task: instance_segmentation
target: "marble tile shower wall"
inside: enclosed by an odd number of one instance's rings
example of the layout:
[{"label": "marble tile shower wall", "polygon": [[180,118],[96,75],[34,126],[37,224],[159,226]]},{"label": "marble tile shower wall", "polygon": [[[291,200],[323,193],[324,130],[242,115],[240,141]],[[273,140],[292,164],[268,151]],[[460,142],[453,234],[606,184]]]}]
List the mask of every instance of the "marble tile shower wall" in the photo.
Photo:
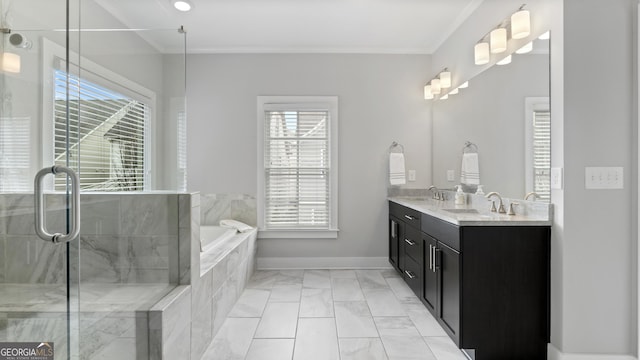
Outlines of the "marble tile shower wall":
[{"label": "marble tile shower wall", "polygon": [[254,227],[257,225],[257,206],[255,197],[245,194],[201,194],[201,225],[218,225],[220,220],[227,219],[233,219],[247,224]]},{"label": "marble tile shower wall", "polygon": [[[81,194],[81,225],[80,250],[81,281],[92,283],[175,283],[178,278],[178,194]],[[64,283],[64,247],[47,244],[34,234],[33,194],[1,194],[0,199],[0,283],[45,283],[49,284]],[[45,198],[47,206],[47,226],[50,231],[64,232],[64,220],[63,195],[47,194]],[[44,262],[38,259],[49,259]]]}]

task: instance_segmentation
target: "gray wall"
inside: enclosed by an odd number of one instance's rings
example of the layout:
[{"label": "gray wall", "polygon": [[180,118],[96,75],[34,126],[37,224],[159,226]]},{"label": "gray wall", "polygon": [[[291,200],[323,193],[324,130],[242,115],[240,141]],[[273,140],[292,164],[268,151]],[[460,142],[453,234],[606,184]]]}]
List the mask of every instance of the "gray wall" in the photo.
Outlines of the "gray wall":
[{"label": "gray wall", "polygon": [[[636,165],[637,137],[635,124],[637,120],[636,73],[636,24],[637,0],[619,0],[605,1],[564,0],[564,6],[562,35],[552,50],[552,61],[563,60],[563,68],[554,67],[552,82],[559,81],[563,84],[552,89],[552,114],[557,114],[562,129],[552,134],[554,152],[558,149],[563,153],[563,159],[553,158],[554,166],[564,166],[564,190],[552,193],[552,199],[561,203],[562,211],[555,225],[552,254],[552,275],[554,279],[552,290],[552,343],[566,353],[635,354],[637,320],[634,303],[638,280],[635,274],[636,253],[635,213],[636,203],[633,198],[637,193]],[[589,166],[623,166],[624,172],[624,190],[585,190],[585,169]],[[607,83],[615,84],[615,91],[594,91],[594,79],[605,79]]]},{"label": "gray wall", "polygon": [[386,198],[388,178],[388,148],[394,140],[404,145],[408,169],[417,169],[417,182],[408,183],[406,187],[423,188],[431,183],[430,140],[430,104],[422,99],[422,89],[431,58],[425,55],[299,55],[295,54],[271,55],[190,55],[188,61],[188,98],[189,108],[188,137],[188,190],[206,193],[243,193],[256,196],[257,187],[257,120],[256,97],[260,95],[337,95],[339,99],[339,238],[335,240],[259,240],[258,257],[387,257],[387,213]]},{"label": "gray wall", "polygon": [[[485,192],[498,191],[503,196],[514,198],[522,198],[525,193],[525,97],[549,97],[549,54],[530,55],[514,55],[512,63],[505,66],[494,66],[470,80],[470,87],[446,100],[434,101],[433,109],[433,183],[440,188],[450,188],[460,182],[460,171],[463,145],[467,140],[477,144],[479,151],[480,181],[484,186]],[[455,181],[449,182],[446,177],[446,170],[455,170]]]}]

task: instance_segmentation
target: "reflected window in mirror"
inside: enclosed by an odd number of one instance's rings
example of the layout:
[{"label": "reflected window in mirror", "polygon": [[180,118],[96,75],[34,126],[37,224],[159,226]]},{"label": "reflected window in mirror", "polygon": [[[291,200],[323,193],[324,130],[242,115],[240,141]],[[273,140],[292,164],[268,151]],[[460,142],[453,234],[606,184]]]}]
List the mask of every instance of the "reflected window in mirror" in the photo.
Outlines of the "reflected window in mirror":
[{"label": "reflected window in mirror", "polygon": [[526,187],[526,192],[535,192],[541,201],[550,202],[551,195],[550,190],[551,146],[550,116],[549,97],[540,97],[534,98],[530,97],[525,99],[525,119],[526,123],[525,128],[525,147]]}]

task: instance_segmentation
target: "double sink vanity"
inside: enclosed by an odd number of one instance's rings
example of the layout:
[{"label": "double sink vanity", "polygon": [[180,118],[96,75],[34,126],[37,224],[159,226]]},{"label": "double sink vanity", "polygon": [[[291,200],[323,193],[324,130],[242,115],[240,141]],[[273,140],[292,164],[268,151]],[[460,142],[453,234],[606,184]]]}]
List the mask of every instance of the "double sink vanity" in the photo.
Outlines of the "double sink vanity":
[{"label": "double sink vanity", "polygon": [[454,205],[452,201],[441,201],[428,198],[389,197],[389,261],[457,345],[469,358],[477,360],[524,359],[545,359],[549,340],[550,274],[550,234],[552,209],[549,204],[519,201],[518,213],[512,216],[488,211],[490,203],[482,196],[469,195],[470,205]]}]

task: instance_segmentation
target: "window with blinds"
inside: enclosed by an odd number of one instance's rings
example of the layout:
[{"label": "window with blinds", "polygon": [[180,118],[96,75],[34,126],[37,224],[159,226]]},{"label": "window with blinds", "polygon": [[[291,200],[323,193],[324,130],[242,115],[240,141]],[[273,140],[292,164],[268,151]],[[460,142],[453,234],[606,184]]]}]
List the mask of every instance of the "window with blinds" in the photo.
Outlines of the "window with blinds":
[{"label": "window with blinds", "polygon": [[533,187],[533,191],[537,193],[543,201],[550,201],[551,195],[550,179],[551,157],[551,137],[550,110],[533,110],[533,140],[532,144],[533,150]]},{"label": "window with blinds", "polygon": [[31,118],[27,117],[1,117],[0,122],[0,192],[23,191],[32,190],[33,186],[32,179],[30,175],[31,151],[32,146],[31,141]]},{"label": "window with blinds", "polygon": [[329,126],[330,111],[326,110],[265,110],[264,174],[265,181],[264,228],[269,229],[330,229],[331,187],[330,176],[331,172]]},{"label": "window with blinds", "polygon": [[[93,191],[139,191],[145,188],[145,141],[150,111],[149,106],[143,102],[110,89],[104,85],[91,82],[57,69],[54,73],[55,82],[54,127],[54,147],[55,165],[65,165],[68,161],[70,167],[78,170],[81,190]],[[55,190],[64,190],[66,181],[65,177],[56,177]],[[67,80],[69,84],[69,96],[67,101]],[[69,119],[67,120],[67,103],[69,107]]]}]

